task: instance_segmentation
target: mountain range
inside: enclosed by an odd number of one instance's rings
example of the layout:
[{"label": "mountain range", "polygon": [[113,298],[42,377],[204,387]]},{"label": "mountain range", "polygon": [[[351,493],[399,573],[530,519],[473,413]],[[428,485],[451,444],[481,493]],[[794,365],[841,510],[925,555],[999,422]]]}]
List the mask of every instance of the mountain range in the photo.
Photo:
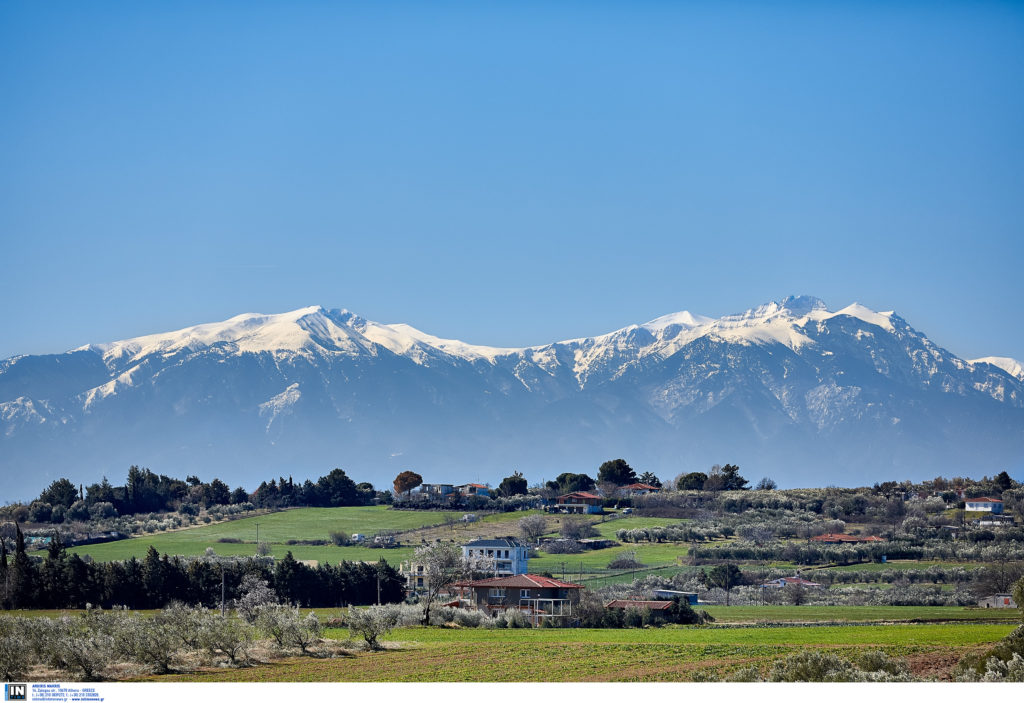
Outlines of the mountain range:
[{"label": "mountain range", "polygon": [[1024,465],[1024,365],[1002,356],[967,361],[934,344],[894,312],[876,312],[856,303],[833,313],[818,299],[799,295],[717,319],[682,311],[602,335],[525,348],[495,348],[435,337],[405,324],[378,324],[346,310],[311,307],[280,314],[243,314],[225,321],[47,355],[16,356],[0,362],[0,469],[8,499],[29,498],[59,475],[90,483],[106,475],[116,482],[133,463],[178,477],[194,474],[252,488],[262,480],[281,475],[316,476],[341,466],[354,478],[386,488],[400,470],[411,469],[436,482],[497,481],[517,468],[533,483],[568,470],[592,474],[603,460],[620,457],[663,478],[733,462],[752,481],[767,475],[782,485],[866,485],[879,480],[1020,472]]}]

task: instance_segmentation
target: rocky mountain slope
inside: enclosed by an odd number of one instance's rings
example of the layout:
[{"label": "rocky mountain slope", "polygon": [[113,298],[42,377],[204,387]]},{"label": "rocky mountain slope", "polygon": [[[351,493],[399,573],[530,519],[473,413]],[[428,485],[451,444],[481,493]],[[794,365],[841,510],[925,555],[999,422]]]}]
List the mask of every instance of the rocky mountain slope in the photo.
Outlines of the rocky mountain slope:
[{"label": "rocky mountain slope", "polygon": [[1018,471],[1024,466],[1024,371],[1018,361],[995,356],[968,362],[937,346],[893,312],[876,312],[855,304],[832,313],[816,298],[795,297],[718,319],[681,312],[599,336],[527,348],[492,348],[435,337],[403,324],[379,324],[347,311],[311,307],[276,315],[244,314],[225,321],[49,355],[14,357],[0,362],[0,471],[12,499],[36,494],[46,481],[63,474],[81,481],[121,477],[132,462],[178,476],[193,472],[253,488],[262,478],[291,473],[303,477],[341,466],[357,479],[387,486],[398,471],[409,467],[436,481],[497,481],[515,467],[533,481],[569,470],[593,472],[600,461],[620,456],[665,478],[718,463],[738,463],[749,478],[771,475],[780,485],[863,484],[878,480]]}]

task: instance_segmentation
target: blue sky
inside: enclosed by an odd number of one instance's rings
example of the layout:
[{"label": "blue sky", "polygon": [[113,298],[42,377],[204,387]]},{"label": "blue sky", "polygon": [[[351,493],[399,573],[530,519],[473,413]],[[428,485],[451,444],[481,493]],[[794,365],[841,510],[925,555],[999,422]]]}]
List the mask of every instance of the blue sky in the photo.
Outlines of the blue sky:
[{"label": "blue sky", "polygon": [[434,334],[484,344],[519,346],[597,334],[682,309],[717,317],[791,294],[816,294],[836,309],[854,301],[898,313],[941,345],[966,358],[995,354],[1023,359],[1024,165],[1024,7],[1011,3],[738,3],[633,2],[399,3],[201,3],[5,2],[0,7],[0,356],[50,352],[221,319],[246,311],[279,312],[312,304],[348,308],[380,322],[406,322]]}]

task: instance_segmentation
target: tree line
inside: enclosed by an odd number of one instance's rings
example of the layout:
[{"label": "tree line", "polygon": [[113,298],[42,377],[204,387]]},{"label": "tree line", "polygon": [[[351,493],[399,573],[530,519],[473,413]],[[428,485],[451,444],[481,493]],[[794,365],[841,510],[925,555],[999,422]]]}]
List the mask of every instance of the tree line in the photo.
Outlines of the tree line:
[{"label": "tree line", "polygon": [[88,604],[105,607],[124,606],[134,609],[155,609],[176,602],[215,607],[225,599],[229,601],[239,597],[245,576],[255,576],[269,584],[283,601],[306,607],[331,607],[343,605],[400,602],[404,597],[404,580],[395,569],[382,560],[374,564],[342,561],[339,565],[322,564],[312,567],[295,560],[290,551],[283,559],[274,560],[255,558],[185,558],[160,554],[151,546],[143,559],[96,563],[67,552],[56,533],[43,560],[35,560],[26,553],[24,535],[17,527],[14,557],[9,556],[5,541],[0,542],[0,605],[3,609],[62,608],[84,609]]},{"label": "tree line", "polygon": [[105,477],[99,482],[86,486],[76,485],[66,478],[55,479],[29,506],[17,506],[11,516],[14,520],[58,524],[73,521],[99,520],[118,516],[179,510],[184,513],[195,515],[202,508],[250,503],[256,508],[313,507],[330,507],[368,505],[383,499],[370,483],[356,483],[341,469],[335,469],[315,481],[293,482],[291,477],[263,481],[252,495],[240,486],[232,489],[217,477],[207,483],[194,476],[188,476],[184,481],[132,465],[124,485],[114,486]]}]

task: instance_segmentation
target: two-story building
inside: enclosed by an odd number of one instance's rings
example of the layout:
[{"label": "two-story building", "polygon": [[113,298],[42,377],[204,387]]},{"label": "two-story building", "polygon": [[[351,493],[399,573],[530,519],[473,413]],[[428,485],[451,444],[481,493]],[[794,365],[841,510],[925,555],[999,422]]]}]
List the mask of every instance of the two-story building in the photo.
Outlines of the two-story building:
[{"label": "two-story building", "polygon": [[481,570],[486,570],[496,576],[526,574],[528,570],[529,548],[518,540],[512,537],[473,540],[462,546],[463,556],[469,563],[480,565]]},{"label": "two-story building", "polygon": [[485,485],[474,483],[467,484],[456,486],[455,489],[458,493],[464,496],[473,496],[490,497],[489,491],[490,489]]},{"label": "two-story building", "polygon": [[557,497],[556,501],[558,509],[564,512],[572,513],[591,514],[599,514],[603,512],[602,503],[602,498],[595,494],[583,491],[578,491],[562,495]]},{"label": "two-story building", "polygon": [[441,499],[456,492],[454,484],[436,484],[424,483],[419,486],[417,495],[423,498],[434,499]]}]

